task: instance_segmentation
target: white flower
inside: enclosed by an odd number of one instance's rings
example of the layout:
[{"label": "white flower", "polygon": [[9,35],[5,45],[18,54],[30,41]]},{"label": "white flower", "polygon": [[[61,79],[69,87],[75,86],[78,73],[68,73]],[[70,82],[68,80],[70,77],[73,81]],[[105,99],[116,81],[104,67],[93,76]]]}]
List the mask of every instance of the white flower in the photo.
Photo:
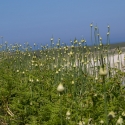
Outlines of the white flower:
[{"label": "white flower", "polygon": [[84,63],[84,60],[82,58],[81,62]]},{"label": "white flower", "polygon": [[85,40],[81,40],[81,43],[85,42]]},{"label": "white flower", "polygon": [[33,79],[29,79],[30,82],[33,82]]},{"label": "white flower", "polygon": [[91,125],[92,119],[93,118],[89,118],[88,120],[88,124]]},{"label": "white flower", "polygon": [[70,116],[66,116],[66,119],[69,120],[70,118]]},{"label": "white flower", "polygon": [[121,52],[120,50],[118,54],[122,54],[122,50]]},{"label": "white flower", "polygon": [[78,125],[85,125],[85,122],[83,121],[79,121]]},{"label": "white flower", "polygon": [[112,110],[110,113],[109,111],[108,117],[111,118],[115,118],[115,114]]},{"label": "white flower", "polygon": [[102,68],[101,66],[99,73],[102,77],[103,76],[107,75],[107,69],[106,68]]},{"label": "white flower", "polygon": [[34,63],[34,60],[31,60],[31,63]]},{"label": "white flower", "polygon": [[74,81],[72,81],[72,84],[74,84]]},{"label": "white flower", "polygon": [[20,70],[17,70],[17,74],[19,71]]},{"label": "white flower", "polygon": [[54,65],[54,69],[55,68],[58,66]]},{"label": "white flower", "polygon": [[91,23],[90,26],[91,27],[94,25]]},{"label": "white flower", "polygon": [[53,57],[53,60],[55,60],[55,57]]},{"label": "white flower", "polygon": [[39,64],[35,64],[35,67],[39,66],[37,65]]},{"label": "white flower", "polygon": [[96,25],[95,27],[96,31],[98,28]]},{"label": "white flower", "polygon": [[71,50],[70,53],[67,55],[72,56],[73,54],[73,52]]},{"label": "white flower", "polygon": [[107,32],[107,36],[108,35],[111,33]]},{"label": "white flower", "polygon": [[100,40],[102,40],[102,37],[100,37]]},{"label": "white flower", "polygon": [[86,46],[83,47],[86,48]]},{"label": "white flower", "polygon": [[74,45],[72,45],[71,48],[74,48]]},{"label": "white flower", "polygon": [[52,41],[53,41],[53,38],[49,39]]},{"label": "white flower", "polygon": [[96,58],[95,60],[94,58],[94,62],[97,62]]},{"label": "white flower", "polygon": [[95,80],[98,80],[98,77],[96,75]]},{"label": "white flower", "polygon": [[39,82],[39,79],[36,79],[37,82]]},{"label": "white flower", "polygon": [[125,118],[125,112],[122,112],[122,116],[124,116]]},{"label": "white flower", "polygon": [[123,123],[123,119],[121,117],[121,115],[117,121],[116,125],[122,125]]},{"label": "white flower", "polygon": [[66,112],[66,116],[70,116],[71,114],[69,110]]},{"label": "white flower", "polygon": [[60,83],[57,88],[58,93],[59,92],[63,92],[64,90],[63,84],[61,83]]},{"label": "white flower", "polygon": [[63,61],[66,61],[65,57],[64,59],[63,57]]},{"label": "white flower", "polygon": [[99,121],[101,122],[99,123],[104,124],[104,121],[102,120]]},{"label": "white flower", "polygon": [[41,66],[43,66],[42,62],[40,65]]},{"label": "white flower", "polygon": [[74,43],[75,44],[79,41],[77,40],[75,40]]},{"label": "white flower", "polygon": [[74,62],[73,68],[76,68],[76,64]]},{"label": "white flower", "polygon": [[120,63],[120,60],[117,60],[116,63]]},{"label": "white flower", "polygon": [[[102,43],[100,43],[100,46],[102,46]],[[99,49],[100,49],[100,48],[99,47]]]},{"label": "white flower", "polygon": [[94,96],[97,97],[97,93],[95,93]]}]

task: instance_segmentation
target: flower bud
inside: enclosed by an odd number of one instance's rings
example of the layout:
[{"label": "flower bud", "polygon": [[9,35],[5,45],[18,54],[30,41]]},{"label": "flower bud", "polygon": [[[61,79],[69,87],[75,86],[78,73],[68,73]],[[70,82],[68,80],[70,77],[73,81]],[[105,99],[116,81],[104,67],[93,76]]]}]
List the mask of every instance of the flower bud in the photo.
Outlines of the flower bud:
[{"label": "flower bud", "polygon": [[69,110],[66,112],[66,116],[70,116],[71,114]]},{"label": "flower bud", "polygon": [[106,68],[102,68],[101,66],[99,73],[102,77],[103,76],[107,75],[107,69]]},{"label": "flower bud", "polygon": [[63,92],[64,90],[63,84],[61,83],[60,83],[57,88],[58,93],[59,92]]},{"label": "flower bud", "polygon": [[120,115],[119,119],[118,119],[116,124],[118,125],[122,125],[123,123],[123,119]]}]

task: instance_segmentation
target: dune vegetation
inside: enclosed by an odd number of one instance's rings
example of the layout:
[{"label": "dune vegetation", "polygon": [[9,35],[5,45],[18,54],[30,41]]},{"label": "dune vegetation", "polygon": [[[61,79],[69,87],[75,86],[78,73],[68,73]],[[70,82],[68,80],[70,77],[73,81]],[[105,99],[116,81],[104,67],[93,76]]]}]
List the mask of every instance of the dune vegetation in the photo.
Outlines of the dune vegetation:
[{"label": "dune vegetation", "polygon": [[[91,32],[91,41],[94,46],[87,46],[87,43],[85,39],[77,40],[76,38],[71,42],[71,46],[67,46],[66,44],[62,44],[59,39],[57,43],[54,43],[54,39],[52,36],[50,46],[47,45],[38,47],[35,43],[32,47],[26,42],[24,46],[17,43],[13,45],[10,45],[6,42],[0,45],[0,124],[3,125],[124,125],[125,123],[125,83],[124,85],[125,77],[124,66],[125,62],[124,53],[119,46],[114,49],[111,49],[110,38],[110,28],[108,25],[107,38],[107,43],[103,45],[102,39],[100,36],[97,25],[94,28],[93,24],[90,24]],[[92,27],[94,30],[94,40],[92,37]]]}]

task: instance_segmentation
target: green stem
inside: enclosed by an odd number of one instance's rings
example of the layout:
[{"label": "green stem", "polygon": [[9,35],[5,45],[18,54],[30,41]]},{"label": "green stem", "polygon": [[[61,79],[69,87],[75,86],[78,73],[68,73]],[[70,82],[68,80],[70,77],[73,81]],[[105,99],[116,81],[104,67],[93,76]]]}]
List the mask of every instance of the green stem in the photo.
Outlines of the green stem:
[{"label": "green stem", "polygon": [[107,109],[107,100],[106,91],[105,80],[105,76],[103,76],[103,87],[104,99],[104,109],[105,119],[106,125],[108,125],[108,119],[107,114],[108,116]]},{"label": "green stem", "polygon": [[61,100],[62,102],[61,96],[60,94],[60,114],[61,120],[60,118],[61,125],[63,125],[62,114],[62,107]]}]

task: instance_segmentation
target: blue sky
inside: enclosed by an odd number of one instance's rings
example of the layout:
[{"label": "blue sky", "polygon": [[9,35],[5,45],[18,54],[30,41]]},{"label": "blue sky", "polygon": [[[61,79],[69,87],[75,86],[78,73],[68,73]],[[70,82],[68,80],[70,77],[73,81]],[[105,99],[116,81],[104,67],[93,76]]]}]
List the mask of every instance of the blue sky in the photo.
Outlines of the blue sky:
[{"label": "blue sky", "polygon": [[[61,40],[61,42],[68,43],[76,37],[79,41],[83,36],[85,38],[88,44],[90,44],[90,23],[93,22],[94,26],[97,25],[99,29],[101,37],[102,37],[104,43],[106,40],[107,26],[109,23],[111,30],[110,35],[110,39],[111,43],[116,42],[121,42],[125,41],[125,0],[1,0],[0,3],[0,36],[3,36],[3,40],[8,42],[9,43],[19,43],[24,44],[22,43],[28,42],[31,44],[35,43],[38,44],[45,44],[50,43],[50,39],[53,35],[55,44],[57,42],[59,37]],[[1,40],[0,38],[0,42],[1,44]]]}]

